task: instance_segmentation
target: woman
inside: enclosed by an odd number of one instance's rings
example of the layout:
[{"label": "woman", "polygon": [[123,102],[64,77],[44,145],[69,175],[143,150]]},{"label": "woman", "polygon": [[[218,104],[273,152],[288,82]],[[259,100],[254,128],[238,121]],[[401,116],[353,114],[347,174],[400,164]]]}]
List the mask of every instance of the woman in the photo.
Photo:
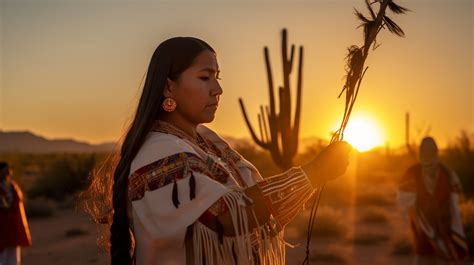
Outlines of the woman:
[{"label": "woman", "polygon": [[[165,41],[159,45],[152,56],[135,116],[123,141],[118,161],[114,167],[113,184],[113,216],[110,232],[110,251],[112,264],[245,264],[285,264],[283,229],[301,210],[318,185],[324,181],[341,175],[347,167],[349,147],[347,143],[341,142],[331,145],[310,163],[301,167],[294,167],[283,173],[263,180],[256,168],[241,156],[213,131],[202,124],[213,121],[222,90],[219,84],[219,68],[214,50],[204,41],[190,37],[177,37]],[[95,180],[92,186],[100,186]]]},{"label": "woman", "polygon": [[24,208],[23,199],[23,194],[19,186],[12,178],[12,170],[9,166],[8,163],[0,161],[0,265],[21,265],[21,248],[26,247],[31,245],[31,239],[30,232]]},{"label": "woman", "polygon": [[431,264],[464,264],[469,257],[469,251],[462,223],[459,202],[462,195],[462,188],[461,183],[456,173],[440,161],[437,144],[432,137],[424,137],[421,142],[419,152],[419,162],[409,167],[399,181],[399,201],[404,213],[408,215],[415,246],[415,265]]}]

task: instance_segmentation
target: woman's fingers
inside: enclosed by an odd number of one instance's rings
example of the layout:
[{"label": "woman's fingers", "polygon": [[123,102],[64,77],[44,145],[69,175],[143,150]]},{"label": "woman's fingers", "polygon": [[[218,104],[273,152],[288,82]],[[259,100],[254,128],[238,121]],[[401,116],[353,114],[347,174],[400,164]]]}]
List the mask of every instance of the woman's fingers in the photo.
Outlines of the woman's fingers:
[{"label": "woman's fingers", "polygon": [[346,170],[349,163],[349,154],[352,149],[351,145],[344,141],[339,141],[331,144],[327,147],[325,151],[327,151],[324,155],[325,157],[323,161],[328,180],[329,179],[333,179],[345,173]]},{"label": "woman's fingers", "polygon": [[345,141],[336,141],[338,142],[334,142],[329,146],[334,146],[335,149],[339,152],[340,152],[340,155],[344,155],[344,156],[348,155],[351,150],[352,152],[352,148],[353,149],[351,145]]},{"label": "woman's fingers", "polygon": [[347,143],[342,141],[332,143],[323,150],[318,156],[305,166],[305,169],[313,175],[316,183],[320,182],[334,179],[343,174],[344,174],[349,163],[349,153],[352,149],[352,146]]}]

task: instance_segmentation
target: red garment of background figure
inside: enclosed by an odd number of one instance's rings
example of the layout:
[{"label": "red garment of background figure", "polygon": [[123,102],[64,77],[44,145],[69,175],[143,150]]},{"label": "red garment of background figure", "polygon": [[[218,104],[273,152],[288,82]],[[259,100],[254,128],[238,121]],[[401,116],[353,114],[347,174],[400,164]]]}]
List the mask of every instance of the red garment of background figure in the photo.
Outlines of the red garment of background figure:
[{"label": "red garment of background figure", "polygon": [[455,254],[457,260],[464,260],[467,256],[467,249],[464,248],[463,244],[459,244],[457,237],[462,237],[451,230],[452,225],[451,222],[452,218],[450,209],[451,205],[450,196],[451,192],[459,192],[458,188],[452,185],[450,180],[451,176],[449,171],[445,166],[440,165],[439,173],[434,192],[430,193],[427,189],[423,181],[420,165],[415,165],[410,168],[403,179],[411,179],[415,180],[416,194],[416,209],[410,217],[410,221],[415,241],[415,250],[418,255],[440,255],[436,242],[425,233],[417,222],[417,218],[422,218],[433,230],[435,236],[449,246],[451,255]]},{"label": "red garment of background figure", "polygon": [[420,162],[410,167],[401,179],[399,188],[400,192],[399,197],[401,206],[409,211],[410,221],[415,243],[415,254],[419,257],[437,257],[442,260],[452,262],[459,264],[468,258],[469,253],[465,236],[462,225],[459,207],[459,198],[462,192],[461,184],[456,174],[446,166],[439,162],[437,146],[431,137],[424,138],[420,147]]},{"label": "red garment of background figure", "polygon": [[12,180],[7,179],[5,185],[6,189],[2,187],[0,189],[0,200],[7,199],[8,192],[12,192],[13,197],[11,204],[7,207],[3,207],[4,203],[0,208],[0,251],[8,247],[14,247],[18,246],[22,247],[31,245],[31,238],[29,229],[23,204],[23,195],[18,185]]}]

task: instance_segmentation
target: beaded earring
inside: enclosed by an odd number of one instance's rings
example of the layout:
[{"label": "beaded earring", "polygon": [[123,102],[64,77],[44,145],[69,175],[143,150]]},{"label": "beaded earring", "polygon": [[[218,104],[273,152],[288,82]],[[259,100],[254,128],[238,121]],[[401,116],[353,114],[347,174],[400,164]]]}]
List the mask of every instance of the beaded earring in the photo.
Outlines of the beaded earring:
[{"label": "beaded earring", "polygon": [[165,111],[170,112],[174,111],[176,108],[177,104],[175,100],[169,97],[168,97],[163,101],[162,106]]}]

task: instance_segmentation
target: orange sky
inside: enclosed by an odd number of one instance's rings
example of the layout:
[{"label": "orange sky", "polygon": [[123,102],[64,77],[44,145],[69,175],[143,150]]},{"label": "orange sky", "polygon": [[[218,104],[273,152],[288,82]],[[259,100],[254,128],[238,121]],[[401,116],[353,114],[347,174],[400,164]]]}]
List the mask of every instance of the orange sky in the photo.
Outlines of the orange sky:
[{"label": "orange sky", "polygon": [[[343,113],[343,101],[336,98],[343,82],[346,47],[362,42],[361,29],[356,29],[358,22],[353,14],[353,6],[365,11],[363,0],[264,1],[113,1],[109,0],[89,1],[70,0],[64,1],[0,0],[0,52],[1,60],[0,129],[5,131],[18,130],[29,130],[49,138],[73,138],[94,143],[118,140],[125,122],[129,119],[140,92],[139,84],[155,47],[162,41],[173,36],[196,36],[205,40],[217,50],[224,92],[215,120],[210,126],[221,134],[245,138],[249,135],[238,106],[238,98],[242,96],[256,128],[258,105],[268,103],[267,83],[262,50],[264,45],[269,45],[276,86],[281,84],[280,31],[283,27],[289,29],[289,42],[305,46],[301,137],[317,136],[327,138]],[[404,142],[404,112],[411,111],[414,137],[426,127],[431,127],[431,134],[444,144],[456,137],[462,129],[474,132],[473,57],[473,3],[469,0],[456,0],[450,1],[432,0],[404,1],[396,2],[413,10],[409,15],[394,15],[390,16],[406,31],[407,38],[398,38],[385,32],[379,35],[380,47],[370,55],[367,63],[369,67],[353,115],[365,116],[375,121],[382,131],[384,140],[394,147]]]}]

